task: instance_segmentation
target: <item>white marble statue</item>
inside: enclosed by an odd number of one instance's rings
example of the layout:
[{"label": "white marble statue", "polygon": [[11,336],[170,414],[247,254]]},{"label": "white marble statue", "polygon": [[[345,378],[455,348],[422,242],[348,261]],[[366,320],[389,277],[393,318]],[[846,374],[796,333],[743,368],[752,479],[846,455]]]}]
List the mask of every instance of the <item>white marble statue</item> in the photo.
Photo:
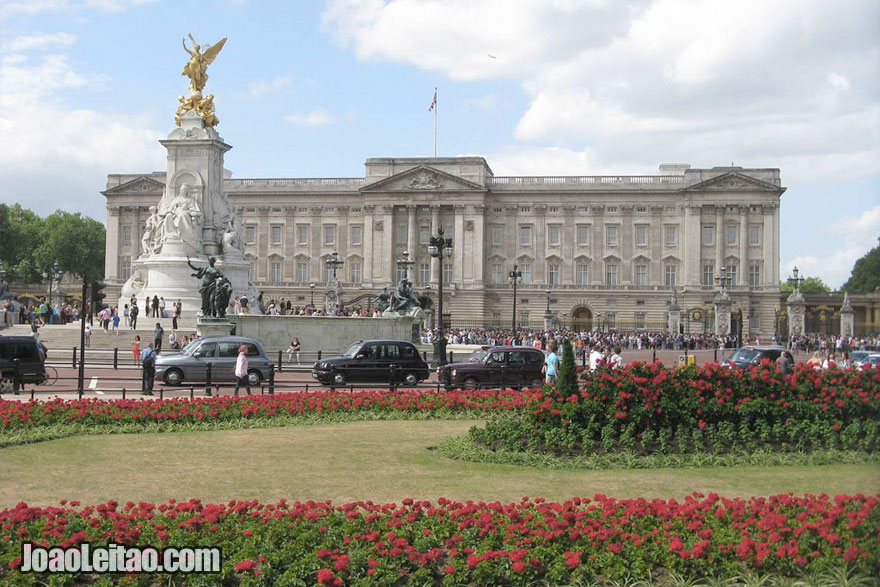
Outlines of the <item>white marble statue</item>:
[{"label": "white marble statue", "polygon": [[142,239],[142,246],[143,256],[150,256],[155,254],[159,240],[159,236],[157,232],[159,228],[159,220],[157,214],[157,206],[150,206],[149,210],[150,214],[146,221]]},{"label": "white marble statue", "polygon": [[202,213],[200,207],[191,191],[189,184],[182,184],[178,193],[168,205],[164,213],[159,215],[161,238],[162,243],[169,241],[181,241],[190,245],[195,248],[199,247],[200,240]]},{"label": "white marble statue", "polygon": [[132,296],[137,296],[143,289],[145,285],[145,282],[140,270],[135,269],[127,281],[123,285],[121,289],[121,298],[129,298]]},{"label": "white marble statue", "polygon": [[222,235],[222,246],[224,254],[243,255],[241,245],[242,241],[241,234],[241,225],[240,221],[233,213],[225,218],[224,227],[224,231]]}]

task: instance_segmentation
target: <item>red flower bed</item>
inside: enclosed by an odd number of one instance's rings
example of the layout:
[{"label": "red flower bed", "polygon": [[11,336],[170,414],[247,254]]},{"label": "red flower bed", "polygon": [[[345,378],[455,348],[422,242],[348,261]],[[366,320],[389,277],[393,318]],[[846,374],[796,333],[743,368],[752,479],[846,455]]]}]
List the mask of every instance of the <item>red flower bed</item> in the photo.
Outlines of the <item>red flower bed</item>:
[{"label": "red flower bed", "polygon": [[[305,502],[203,504],[198,500],[162,504],[113,502],[82,507],[76,501],[45,509],[20,505],[0,512],[0,579],[8,583],[24,578],[18,572],[23,541],[31,541],[48,547],[92,544],[152,545],[159,548],[188,546],[219,547],[223,554],[223,572],[216,582],[333,584],[354,583],[374,584],[425,583],[480,584],[589,581],[597,578],[650,577],[669,572],[693,576],[724,576],[739,572],[740,566],[784,576],[848,565],[867,575],[880,575],[880,496],[777,495],[765,498],[733,499],[695,494],[682,500],[619,500],[601,495],[558,503],[526,498],[517,503],[460,503],[441,498],[436,502],[405,500],[400,504]],[[156,576],[131,575],[132,584],[156,584]],[[94,577],[72,576],[74,582],[87,582]]]},{"label": "red flower bed", "polygon": [[292,393],[236,397],[228,396],[189,399],[179,398],[160,400],[131,399],[121,400],[90,399],[17,402],[13,401],[0,401],[0,432],[25,429],[63,423],[104,424],[142,422],[204,422],[317,414],[368,412],[372,414],[447,414],[488,411],[506,411],[524,408],[536,392],[496,391],[382,391],[335,391]]}]

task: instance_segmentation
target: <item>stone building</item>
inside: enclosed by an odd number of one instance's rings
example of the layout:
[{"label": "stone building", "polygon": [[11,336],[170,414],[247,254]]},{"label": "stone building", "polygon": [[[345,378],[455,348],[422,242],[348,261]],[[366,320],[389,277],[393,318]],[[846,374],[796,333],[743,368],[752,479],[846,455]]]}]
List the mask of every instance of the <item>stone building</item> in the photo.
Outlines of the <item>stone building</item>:
[{"label": "stone building", "polygon": [[[227,172],[223,187],[243,226],[244,254],[251,264],[250,280],[269,299],[287,299],[298,305],[321,300],[329,275],[324,262],[335,252],[345,263],[337,273],[345,300],[392,285],[400,278],[397,262],[406,250],[414,262],[409,274],[418,294],[436,297],[439,263],[428,254],[428,240],[441,225],[453,240],[454,256],[443,261],[444,309],[452,325],[512,325],[513,294],[507,275],[516,263],[524,279],[517,289],[516,320],[521,326],[542,327],[547,305],[558,323],[579,328],[666,330],[668,305],[675,287],[684,332],[710,331],[716,279],[722,267],[729,277],[734,321],[746,336],[772,335],[779,297],[779,202],[783,191],[779,170],[730,167],[691,169],[689,165],[661,165],[657,176],[612,176],[500,177],[482,157],[367,159],[364,178],[233,179]],[[106,275],[108,283],[119,288],[129,276],[133,262],[141,253],[141,237],[149,206],[157,204],[165,184],[165,173],[108,175]]]}]

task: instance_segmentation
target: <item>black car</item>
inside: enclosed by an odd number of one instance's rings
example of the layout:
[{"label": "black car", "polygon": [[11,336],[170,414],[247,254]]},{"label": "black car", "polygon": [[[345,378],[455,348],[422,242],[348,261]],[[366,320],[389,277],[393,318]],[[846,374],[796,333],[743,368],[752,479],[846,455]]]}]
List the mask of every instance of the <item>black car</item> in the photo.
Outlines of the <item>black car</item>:
[{"label": "black car", "polygon": [[535,348],[519,346],[499,346],[476,350],[468,362],[448,364],[438,369],[438,377],[447,389],[462,387],[471,389],[480,387],[487,388],[511,387],[517,389],[524,387],[541,387],[543,383],[542,369],[545,359],[544,351]]},{"label": "black car", "polygon": [[762,360],[767,360],[774,363],[783,353],[788,353],[789,359],[794,363],[793,358],[790,354],[784,347],[775,345],[761,346],[749,345],[741,347],[732,355],[727,363],[728,365],[739,368],[746,368],[750,366],[760,365]]},{"label": "black car", "polygon": [[0,393],[9,393],[13,392],[16,363],[18,359],[18,375],[20,384],[40,384],[46,380],[45,366],[37,342],[32,336],[0,336]]},{"label": "black car", "polygon": [[[349,382],[373,382],[417,384],[429,377],[429,368],[420,355],[417,348],[410,342],[391,340],[356,341],[341,356],[315,361],[312,370],[312,376],[321,383],[333,386],[344,385]],[[392,371],[394,375],[392,382]]]}]

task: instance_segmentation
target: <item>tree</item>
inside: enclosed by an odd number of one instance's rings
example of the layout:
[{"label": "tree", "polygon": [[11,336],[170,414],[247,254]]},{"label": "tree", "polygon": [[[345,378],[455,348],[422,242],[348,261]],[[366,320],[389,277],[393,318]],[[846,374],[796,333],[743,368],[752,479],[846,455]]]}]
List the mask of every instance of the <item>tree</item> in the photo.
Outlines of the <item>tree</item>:
[{"label": "tree", "polygon": [[855,262],[850,277],[841,289],[851,293],[868,293],[873,291],[880,286],[880,245],[870,250],[862,257]]},{"label": "tree", "polygon": [[562,344],[562,353],[557,380],[556,388],[561,392],[568,395],[577,393],[577,367],[575,362],[575,358],[571,341],[566,338]]},{"label": "tree", "polygon": [[85,274],[91,279],[101,279],[103,275],[106,232],[103,224],[93,219],[59,210],[44,219],[17,204],[10,206],[0,203],[0,260],[7,271],[8,278],[29,281],[40,281],[44,271],[57,261],[59,265],[65,272],[81,275]]},{"label": "tree", "polygon": [[[827,293],[831,291],[831,288],[823,282],[821,278],[817,277],[807,277],[800,286],[799,289],[801,293]],[[793,286],[786,281],[780,283],[780,292],[785,295],[793,294]]]}]

